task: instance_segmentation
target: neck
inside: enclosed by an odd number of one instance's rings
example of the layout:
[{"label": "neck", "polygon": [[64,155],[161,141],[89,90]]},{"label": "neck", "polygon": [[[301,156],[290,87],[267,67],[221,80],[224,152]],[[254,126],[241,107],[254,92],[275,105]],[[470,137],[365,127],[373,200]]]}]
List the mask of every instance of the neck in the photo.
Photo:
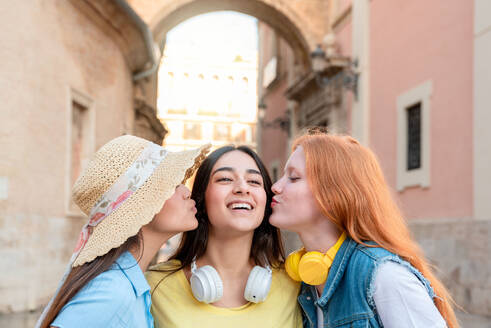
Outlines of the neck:
[{"label": "neck", "polygon": [[[313,251],[317,251],[322,253],[326,253],[329,249],[335,245],[341,234],[341,233],[333,223],[329,219],[325,218],[321,218],[319,221],[314,224],[308,225],[310,226],[297,233],[305,248],[307,252]],[[325,283],[315,286],[318,293],[318,295],[322,295],[324,289]]]},{"label": "neck", "polygon": [[245,272],[248,274],[253,265],[250,258],[250,254],[252,245],[253,232],[239,235],[227,236],[227,233],[220,234],[210,231],[206,252],[201,258],[197,260],[198,266],[211,265],[219,271],[221,275],[225,276],[230,275],[235,276],[238,274]]},{"label": "neck", "polygon": [[331,221],[326,218],[322,218],[314,224],[312,224],[298,232],[299,237],[307,252],[308,251],[317,251],[323,253],[327,252],[337,241],[340,237],[341,233],[337,228]]},{"label": "neck", "polygon": [[175,233],[162,233],[156,232],[150,229],[143,225],[141,232],[143,241],[139,248],[133,248],[129,250],[131,254],[135,257],[142,271],[145,272],[153,259],[162,246],[166,243],[168,239],[175,235]]}]

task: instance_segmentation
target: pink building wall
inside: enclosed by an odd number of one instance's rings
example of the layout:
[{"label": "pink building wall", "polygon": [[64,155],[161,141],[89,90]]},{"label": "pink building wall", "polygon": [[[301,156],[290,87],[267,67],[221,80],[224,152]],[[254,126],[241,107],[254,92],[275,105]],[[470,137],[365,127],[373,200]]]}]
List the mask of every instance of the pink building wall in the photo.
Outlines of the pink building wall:
[{"label": "pink building wall", "polygon": [[[267,168],[271,170],[271,165],[275,160],[279,161],[278,174],[279,178],[282,174],[284,166],[289,155],[289,150],[287,152],[288,140],[286,132],[278,128],[264,128],[262,134],[262,139],[269,141],[262,143],[261,156]],[[267,106],[266,114],[263,121],[271,122],[276,118],[284,115],[284,111],[287,107],[287,101],[284,95],[287,88],[287,82],[285,78],[281,81],[278,81],[278,85],[265,97],[265,102]],[[271,176],[274,173],[270,171]]]},{"label": "pink building wall", "polygon": [[371,1],[370,16],[370,121],[369,125],[370,145],[379,157],[389,184],[395,188],[397,167],[397,120],[396,103],[397,97],[412,88],[428,80],[433,81],[433,92],[431,98],[430,125],[430,187],[426,189],[415,187],[406,189],[398,195],[407,218],[468,218],[473,216],[472,154],[473,62],[473,1],[448,0],[443,7],[441,2],[417,0],[411,1],[395,0]]},{"label": "pink building wall", "polygon": [[[288,63],[292,62],[293,52],[285,40],[276,35],[274,30],[268,25],[259,21],[260,45],[260,65],[259,74],[263,74],[263,69],[270,59],[276,56],[277,62],[276,79],[266,89],[262,90],[263,103],[267,106],[263,122],[269,123],[273,122],[276,118],[285,118],[288,105],[288,101],[285,95],[288,85]],[[287,132],[277,127],[271,127],[261,126],[261,148],[260,155],[269,171],[273,180],[272,164],[278,164],[277,170],[278,177],[282,176],[283,169],[290,152],[288,148],[288,137]],[[258,88],[262,88],[261,84]]]},{"label": "pink building wall", "polygon": [[[336,37],[336,42],[337,50],[340,55],[351,57],[352,53],[352,36],[353,28],[351,19],[345,19],[333,28],[333,32]],[[342,104],[343,110],[345,110],[347,114],[346,118],[348,123],[345,132],[349,134],[351,133],[351,124],[348,122],[351,122],[351,111],[353,100],[353,94],[350,92],[346,92],[344,95],[343,106]],[[341,0],[337,11],[338,15],[348,8],[351,4],[351,0]],[[336,19],[337,15],[335,15],[333,19]]]}]

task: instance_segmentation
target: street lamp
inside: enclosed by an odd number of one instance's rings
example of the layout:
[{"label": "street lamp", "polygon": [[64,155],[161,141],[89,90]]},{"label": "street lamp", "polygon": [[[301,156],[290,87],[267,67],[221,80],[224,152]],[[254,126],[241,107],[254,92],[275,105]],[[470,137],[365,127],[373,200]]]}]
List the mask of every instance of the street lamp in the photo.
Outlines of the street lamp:
[{"label": "street lamp", "polygon": [[359,73],[357,69],[358,67],[358,61],[356,60],[352,61],[347,57],[338,56],[330,54],[326,56],[326,54],[321,47],[321,45],[317,45],[316,49],[311,54],[312,66],[317,82],[320,87],[326,87],[332,83],[341,84],[342,87],[352,91],[356,100],[358,95],[358,83]]}]

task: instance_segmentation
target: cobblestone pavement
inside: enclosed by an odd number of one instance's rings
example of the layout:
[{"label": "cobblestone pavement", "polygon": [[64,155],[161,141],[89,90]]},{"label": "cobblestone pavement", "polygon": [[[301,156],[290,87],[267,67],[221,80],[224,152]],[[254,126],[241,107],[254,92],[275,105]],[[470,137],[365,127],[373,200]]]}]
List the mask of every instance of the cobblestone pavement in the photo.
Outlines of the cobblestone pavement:
[{"label": "cobblestone pavement", "polygon": [[[19,328],[33,328],[41,312],[23,312],[25,313],[7,314],[0,314],[0,327]],[[491,317],[487,317],[467,314],[463,313],[458,313],[458,316],[463,328],[491,328]]]}]

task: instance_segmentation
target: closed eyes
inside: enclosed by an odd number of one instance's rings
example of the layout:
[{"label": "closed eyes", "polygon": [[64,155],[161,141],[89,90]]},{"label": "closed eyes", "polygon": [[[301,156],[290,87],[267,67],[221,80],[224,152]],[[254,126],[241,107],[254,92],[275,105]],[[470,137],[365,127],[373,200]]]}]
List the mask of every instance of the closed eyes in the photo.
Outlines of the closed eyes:
[{"label": "closed eyes", "polygon": [[[230,178],[225,177],[221,177],[216,180],[218,182],[231,182],[234,181]],[[260,186],[262,186],[262,182],[258,180],[247,180],[248,183]]]}]

